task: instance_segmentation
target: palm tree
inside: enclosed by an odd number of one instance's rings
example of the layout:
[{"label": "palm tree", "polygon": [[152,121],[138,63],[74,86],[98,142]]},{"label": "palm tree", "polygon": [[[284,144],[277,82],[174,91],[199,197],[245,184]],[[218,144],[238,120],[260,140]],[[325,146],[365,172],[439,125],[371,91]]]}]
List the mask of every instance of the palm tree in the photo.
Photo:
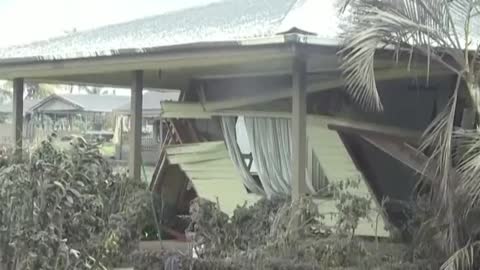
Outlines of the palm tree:
[{"label": "palm tree", "polygon": [[[341,9],[349,20],[344,29],[343,47],[340,52],[345,80],[347,88],[353,99],[362,105],[365,109],[382,111],[382,103],[375,84],[374,62],[375,54],[380,47],[386,46],[396,53],[409,53],[410,59],[414,55],[425,55],[428,70],[433,65],[440,65],[456,75],[457,82],[447,105],[425,131],[420,150],[429,154],[430,164],[435,166],[436,176],[429,199],[435,213],[435,221],[437,233],[442,236],[442,249],[446,256],[452,256],[443,264],[442,269],[470,269],[479,262],[480,242],[479,230],[470,228],[467,224],[474,214],[480,210],[480,136],[478,119],[480,119],[480,67],[479,63],[480,51],[480,0],[345,0]],[[467,130],[454,126],[454,119],[458,98],[463,90],[469,98],[470,109],[477,115],[472,125],[475,129]],[[476,227],[480,226],[477,220]]]},{"label": "palm tree", "polygon": [[50,85],[37,83],[38,82],[25,81],[25,90],[26,92],[25,99],[41,99],[46,97],[49,96],[55,92],[55,91],[54,87]]}]

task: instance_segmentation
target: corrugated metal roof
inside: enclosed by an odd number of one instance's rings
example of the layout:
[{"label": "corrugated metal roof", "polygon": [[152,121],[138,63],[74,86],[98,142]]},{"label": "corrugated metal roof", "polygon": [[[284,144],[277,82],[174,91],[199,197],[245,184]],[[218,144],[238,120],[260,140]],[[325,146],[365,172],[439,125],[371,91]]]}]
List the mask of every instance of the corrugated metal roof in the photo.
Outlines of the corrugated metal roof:
[{"label": "corrugated metal roof", "polygon": [[[158,111],[160,114],[161,104],[162,101],[178,101],[179,96],[181,91],[171,91],[166,91],[154,92],[152,91],[144,92],[142,102],[143,100],[143,110]],[[114,109],[114,111],[123,112],[130,112],[130,103],[129,101],[119,107]]]},{"label": "corrugated metal roof", "polygon": [[325,38],[335,38],[338,31],[337,23],[337,15],[334,8],[334,0],[319,0],[226,0],[205,6],[187,9],[100,28],[23,46],[18,46],[0,50],[0,59],[32,58],[41,59],[58,59],[87,57],[119,54],[122,50],[133,49],[137,52],[141,52],[148,48],[206,42],[229,41],[239,41],[247,39],[271,37],[280,32],[296,27],[321,34]]},{"label": "corrugated metal roof", "polygon": [[67,94],[60,96],[66,99],[81,106],[85,111],[98,112],[111,112],[121,104],[124,104],[130,100],[128,96],[104,95],[83,95]]},{"label": "corrugated metal roof", "polygon": [[74,105],[79,108],[79,111],[98,112],[112,112],[114,109],[119,107],[119,106],[129,102],[129,96],[102,95],[93,95],[71,94],[65,94],[63,95],[52,95],[44,99],[33,107],[32,106],[32,110],[41,110],[41,107],[46,106],[52,101],[61,100],[67,103]]},{"label": "corrugated metal roof", "polygon": [[248,194],[240,176],[230,158],[225,145],[223,141],[215,141],[213,142],[208,142],[189,144],[175,145],[171,145],[166,148],[167,156],[170,163],[179,165],[182,170],[192,182],[198,196],[209,200],[213,202],[219,202],[221,210],[230,215],[232,215],[236,207],[242,205],[246,202],[254,203],[259,197],[252,194]]}]

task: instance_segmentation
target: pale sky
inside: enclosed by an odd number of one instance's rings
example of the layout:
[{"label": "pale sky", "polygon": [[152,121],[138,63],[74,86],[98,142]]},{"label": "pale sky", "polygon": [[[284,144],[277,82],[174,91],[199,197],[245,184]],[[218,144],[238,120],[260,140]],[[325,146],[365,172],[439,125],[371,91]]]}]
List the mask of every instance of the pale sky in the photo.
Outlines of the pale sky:
[{"label": "pale sky", "polygon": [[219,0],[0,0],[0,47],[5,47],[13,45],[28,43],[39,40],[44,40],[56,36],[64,34],[65,31],[70,31],[75,28],[78,30],[82,30],[94,28],[104,25],[112,24],[130,20],[163,13],[188,7],[210,3]]}]

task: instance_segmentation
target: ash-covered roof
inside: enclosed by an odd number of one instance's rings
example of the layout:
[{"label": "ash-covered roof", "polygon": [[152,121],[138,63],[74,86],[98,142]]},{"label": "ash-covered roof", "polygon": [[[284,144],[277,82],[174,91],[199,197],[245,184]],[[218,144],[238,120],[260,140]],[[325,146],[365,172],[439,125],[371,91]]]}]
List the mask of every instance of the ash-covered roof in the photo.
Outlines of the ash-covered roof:
[{"label": "ash-covered roof", "polygon": [[[156,112],[160,115],[161,103],[163,101],[178,101],[179,95],[180,95],[180,91],[171,90],[173,91],[168,91],[154,92],[152,91],[144,92],[142,102],[143,100],[143,111],[149,111]],[[113,110],[122,113],[130,113],[130,102],[128,102],[119,107]]]},{"label": "ash-covered roof", "polygon": [[[44,99],[31,108],[32,111],[42,110],[42,106],[44,108],[48,107],[51,103],[59,101],[67,104],[71,105],[79,111],[92,112],[112,112],[116,108],[124,104],[129,102],[129,96],[101,95],[93,95],[71,94],[58,95],[54,94]],[[55,108],[50,110],[55,111]]]},{"label": "ash-covered roof", "polygon": [[128,22],[99,28],[22,46],[16,46],[0,50],[0,59],[34,58],[38,60],[43,59],[60,59],[98,56],[119,54],[123,50],[133,50],[137,52],[141,52],[148,48],[218,41],[239,41],[247,39],[272,37],[279,33],[294,27],[316,33],[325,38],[335,38],[338,31],[336,10],[334,6],[335,0],[226,0],[216,3],[136,20]]}]

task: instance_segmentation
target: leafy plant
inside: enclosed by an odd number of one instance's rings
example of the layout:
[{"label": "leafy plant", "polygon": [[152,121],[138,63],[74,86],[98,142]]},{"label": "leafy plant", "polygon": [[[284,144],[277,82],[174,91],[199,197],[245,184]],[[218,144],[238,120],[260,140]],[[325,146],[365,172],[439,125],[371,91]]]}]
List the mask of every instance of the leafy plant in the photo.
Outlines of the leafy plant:
[{"label": "leafy plant", "polygon": [[330,189],[334,199],[337,210],[336,217],[337,215],[337,225],[336,229],[338,234],[345,235],[349,235],[351,239],[355,236],[355,232],[361,219],[369,220],[369,214],[371,210],[371,198],[368,196],[359,195],[355,192],[359,187],[361,179],[352,180],[351,178],[331,185]]},{"label": "leafy plant", "polygon": [[61,149],[55,146],[55,140],[51,139],[40,144],[25,161],[18,163],[11,162],[0,168],[0,260],[5,270],[30,269],[106,269],[123,262],[126,254],[135,249],[143,228],[149,221],[151,217],[149,194],[143,184],[131,180],[125,175],[114,174],[111,168],[95,146],[88,144],[82,139],[78,138],[71,142],[70,149]]}]

